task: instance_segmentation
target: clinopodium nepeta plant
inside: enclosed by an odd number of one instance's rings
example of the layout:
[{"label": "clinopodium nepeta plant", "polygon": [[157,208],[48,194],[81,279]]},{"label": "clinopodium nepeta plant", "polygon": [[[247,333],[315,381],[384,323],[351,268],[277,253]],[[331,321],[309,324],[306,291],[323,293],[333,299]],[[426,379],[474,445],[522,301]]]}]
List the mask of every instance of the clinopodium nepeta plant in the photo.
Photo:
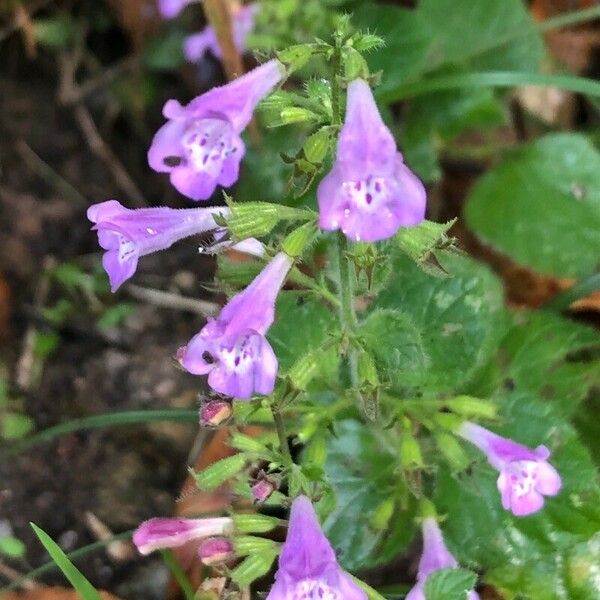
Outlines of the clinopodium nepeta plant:
[{"label": "clinopodium nepeta plant", "polygon": [[[345,19],[330,43],[322,41],[292,47],[228,84],[209,91],[184,106],[170,99],[162,110],[168,122],[157,132],[148,155],[151,168],[169,174],[173,187],[193,201],[206,201],[218,188],[235,186],[246,149],[241,137],[259,104],[268,126],[301,124],[306,135],[295,156],[283,156],[294,168],[293,182],[305,175],[306,182],[288,203],[262,203],[259,188],[254,202],[238,202],[226,195],[226,207],[173,209],[163,207],[129,210],[114,200],[97,204],[87,211],[105,252],[103,263],[114,291],[135,273],[138,259],[198,233],[213,235],[209,249],[216,253],[233,246],[254,257],[239,263],[219,254],[219,277],[228,289],[238,288],[216,318],[211,318],[177,355],[178,362],[191,374],[206,378],[208,389],[200,409],[201,426],[231,426],[230,445],[239,452],[194,475],[200,489],[210,490],[227,483],[235,502],[231,514],[191,519],[154,518],[140,526],[133,538],[141,553],[186,545],[227,578],[228,598],[242,592],[279,562],[268,600],[382,598],[378,593],[343,570],[385,563],[403,551],[422,529],[423,550],[410,599],[443,597],[458,585],[464,598],[477,599],[475,576],[458,565],[478,567],[471,557],[447,549],[441,529],[463,520],[461,505],[437,490],[440,481],[453,477],[461,494],[481,495],[469,480],[469,470],[491,470],[469,446],[474,445],[500,474],[489,511],[506,510],[505,521],[542,510],[545,497],[559,494],[562,479],[549,462],[550,451],[542,444],[532,451],[520,442],[553,443],[552,439],[512,441],[471,421],[485,419],[492,429],[505,425],[494,402],[474,396],[485,378],[495,340],[485,327],[472,333],[471,317],[495,319],[490,307],[494,301],[477,278],[465,275],[467,259],[454,251],[446,233],[449,226],[425,221],[427,191],[405,163],[392,130],[385,124],[372,92],[379,76],[371,76],[362,53],[382,45],[378,37],[353,31]],[[264,507],[291,508],[285,544],[260,536],[283,523]],[[256,7],[249,6],[233,20],[237,45],[242,47]],[[207,49],[219,56],[215,33],[207,28],[194,43],[196,57]],[[302,85],[294,73],[311,61],[313,72],[329,64],[329,72]],[[262,422],[262,433],[250,438],[237,428],[251,422]],[[164,15],[173,17],[187,2],[161,2]],[[471,310],[462,317],[454,310],[458,302]],[[457,270],[458,283],[448,285]]]}]

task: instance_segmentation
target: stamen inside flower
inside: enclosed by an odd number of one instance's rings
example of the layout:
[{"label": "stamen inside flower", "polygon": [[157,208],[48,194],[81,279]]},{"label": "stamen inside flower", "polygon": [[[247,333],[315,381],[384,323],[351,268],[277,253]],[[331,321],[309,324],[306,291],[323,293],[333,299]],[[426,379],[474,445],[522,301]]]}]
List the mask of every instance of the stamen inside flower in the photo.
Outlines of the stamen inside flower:
[{"label": "stamen inside flower", "polygon": [[308,579],[300,582],[296,585],[292,593],[291,600],[342,600],[341,595],[321,580],[312,580]]},{"label": "stamen inside flower", "polygon": [[203,119],[192,122],[182,139],[182,144],[186,155],[195,170],[207,173],[216,178],[220,173],[223,163],[227,157],[236,152],[237,148],[233,142],[233,131],[231,126],[228,122],[217,119]]}]

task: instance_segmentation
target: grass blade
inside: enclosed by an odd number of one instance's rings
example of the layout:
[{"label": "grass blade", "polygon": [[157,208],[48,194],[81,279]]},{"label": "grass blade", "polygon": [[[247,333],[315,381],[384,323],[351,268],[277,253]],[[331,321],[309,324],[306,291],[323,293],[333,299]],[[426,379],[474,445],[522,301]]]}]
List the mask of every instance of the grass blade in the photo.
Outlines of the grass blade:
[{"label": "grass blade", "polygon": [[177,409],[164,410],[122,411],[71,420],[47,429],[25,439],[1,452],[0,456],[5,457],[11,456],[42,443],[48,442],[62,435],[79,431],[98,428],[138,424],[142,424],[159,421],[167,421],[189,423],[198,423],[198,410]]},{"label": "grass blade", "polygon": [[468,73],[433,77],[405,84],[381,94],[377,95],[380,100],[386,102],[396,101],[429,93],[454,89],[486,87],[550,86],[591,96],[600,97],[600,82],[587,78],[569,75],[559,75],[502,71]]},{"label": "grass blade", "polygon": [[167,567],[171,572],[183,593],[186,600],[195,600],[195,593],[192,587],[191,583],[182,567],[175,557],[172,551],[167,549],[160,552]]},{"label": "grass blade", "polygon": [[[127,540],[131,539],[134,530],[130,530],[116,535],[106,540],[97,541],[77,549],[67,554],[70,561],[74,561],[82,557],[104,548],[116,541]],[[0,588],[0,598],[8,591],[21,587],[24,582],[37,579],[48,573],[52,572],[58,568],[55,562],[50,561],[16,579],[4,587]]]},{"label": "grass blade", "polygon": [[30,524],[39,539],[54,561],[80,596],[82,600],[101,600],[99,593],[74,565],[63,551],[52,539],[48,534],[31,522]]}]

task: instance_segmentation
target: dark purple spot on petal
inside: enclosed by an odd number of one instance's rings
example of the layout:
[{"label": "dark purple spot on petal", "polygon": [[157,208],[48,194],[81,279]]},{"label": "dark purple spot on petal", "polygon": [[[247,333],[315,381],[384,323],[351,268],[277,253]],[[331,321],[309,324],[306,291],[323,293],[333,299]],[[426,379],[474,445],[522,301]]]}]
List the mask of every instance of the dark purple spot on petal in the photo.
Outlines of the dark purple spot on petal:
[{"label": "dark purple spot on petal", "polygon": [[215,362],[214,358],[208,351],[204,351],[201,356],[204,361],[209,364],[213,364]]},{"label": "dark purple spot on petal", "polygon": [[381,186],[380,182],[376,182],[374,187],[376,192],[380,192],[381,190]]},{"label": "dark purple spot on petal", "polygon": [[355,183],[355,189],[358,191],[360,191],[362,186],[361,182],[359,181]]},{"label": "dark purple spot on petal", "polygon": [[238,366],[240,362],[240,358],[239,356],[235,358],[234,362],[235,366]]},{"label": "dark purple spot on petal", "polygon": [[372,194],[368,193],[366,195],[366,200],[367,204],[371,204],[373,197],[372,199]]},{"label": "dark purple spot on petal", "polygon": [[208,160],[209,156],[208,154],[204,156],[203,160],[203,164],[206,164]]},{"label": "dark purple spot on petal", "polygon": [[166,166],[171,167],[176,167],[180,165],[183,161],[182,157],[176,156],[168,156],[163,159],[163,162]]}]

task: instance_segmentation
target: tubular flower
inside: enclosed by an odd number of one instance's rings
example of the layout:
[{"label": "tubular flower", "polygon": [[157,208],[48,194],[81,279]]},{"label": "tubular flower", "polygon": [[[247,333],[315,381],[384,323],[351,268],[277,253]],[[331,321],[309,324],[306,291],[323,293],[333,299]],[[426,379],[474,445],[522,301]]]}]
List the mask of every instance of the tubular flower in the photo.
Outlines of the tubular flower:
[{"label": "tubular flower", "polygon": [[160,14],[165,18],[171,19],[177,16],[187,5],[198,0],[158,0],[158,6]]},{"label": "tubular flower", "polygon": [[[422,524],[423,546],[423,550],[418,569],[417,582],[406,597],[406,600],[425,600],[425,596],[424,589],[427,577],[432,573],[441,569],[458,567],[458,563],[449,551],[446,546],[443,539],[442,533],[434,517],[429,517],[424,519]],[[474,591],[469,591],[467,596],[468,600],[479,600],[479,595]]]},{"label": "tubular flower", "polygon": [[321,529],[310,500],[304,496],[298,496],[292,505],[287,536],[279,557],[279,566],[275,582],[266,600],[366,600],[367,596],[338,565],[334,551]]},{"label": "tubular flower", "polygon": [[[100,246],[106,250],[103,257],[103,266],[109,277],[112,291],[116,291],[122,283],[134,275],[139,257],[169,248],[176,241],[192,235],[212,231],[219,239],[227,231],[213,220],[215,215],[229,216],[229,209],[220,207],[188,209],[173,209],[165,207],[136,209],[132,210],[124,207],[116,200],[110,200],[90,206],[86,216],[94,224],[93,229],[97,231]],[[257,240],[246,240],[240,243],[239,251],[261,255]]]},{"label": "tubular flower", "polygon": [[[191,62],[198,62],[208,50],[217,58],[222,58],[222,53],[214,29],[210,26],[206,26],[201,32],[192,35],[186,38],[183,48],[185,57]],[[254,28],[255,17],[258,9],[258,4],[254,3],[243,6],[232,15],[232,28],[234,44],[239,52],[242,53],[246,50],[246,40],[248,35]]]},{"label": "tubular flower", "polygon": [[283,65],[274,59],[223,86],[217,87],[194,99],[185,107],[175,100],[168,100],[163,109],[163,115],[169,120],[156,134],[148,153],[149,164],[154,171],[169,173],[172,185],[182,194],[194,200],[209,199],[218,184],[228,188],[238,180],[240,162],[246,150],[240,135],[250,121],[255,107],[281,80],[283,73]]},{"label": "tubular flower", "polygon": [[265,335],[274,320],[276,298],[293,263],[293,259],[284,253],[278,253],[246,289],[234,296],[223,308],[217,319],[210,320],[190,342],[177,353],[181,364],[188,372],[198,375],[208,374],[208,384],[214,391],[239,399],[249,399],[254,393],[268,395],[273,391],[278,367],[277,359]]},{"label": "tubular flower", "polygon": [[348,87],[348,97],[345,121],[338,140],[336,161],[332,169],[319,185],[317,192],[319,208],[319,226],[325,230],[341,230],[350,240],[370,242],[386,239],[394,235],[401,226],[415,226],[425,218],[426,193],[423,185],[404,163],[391,133],[381,119],[369,85],[361,79],[355,79]]},{"label": "tubular flower", "polygon": [[233,520],[228,517],[192,519],[180,518],[153,518],[142,523],[133,534],[133,541],[140,553],[145,555],[159,549],[172,548],[182,546],[192,541],[199,541],[212,536],[224,536],[233,532]]},{"label": "tubular flower", "polygon": [[510,439],[504,438],[478,425],[468,422],[462,425],[459,431],[461,436],[479,448],[486,456],[490,464],[500,473],[497,484],[502,500],[502,506],[517,516],[525,516],[539,511],[544,506],[544,496],[556,496],[561,489],[561,479],[558,473],[547,461],[550,455],[549,449],[542,445],[532,450]]}]

